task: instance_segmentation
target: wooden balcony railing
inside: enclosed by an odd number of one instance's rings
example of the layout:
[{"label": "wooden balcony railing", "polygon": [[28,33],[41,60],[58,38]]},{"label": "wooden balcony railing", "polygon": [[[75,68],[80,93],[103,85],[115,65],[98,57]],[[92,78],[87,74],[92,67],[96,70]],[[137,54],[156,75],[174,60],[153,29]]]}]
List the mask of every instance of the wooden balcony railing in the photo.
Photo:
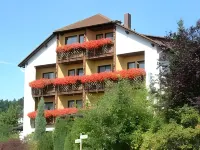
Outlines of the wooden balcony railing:
[{"label": "wooden balcony railing", "polygon": [[71,62],[79,61],[83,60],[83,51],[81,50],[76,50],[75,48],[75,50],[64,52],[59,52],[57,53],[58,63]]},{"label": "wooden balcony railing", "polygon": [[114,49],[113,46],[108,46],[106,45],[101,48],[92,50],[90,50],[86,51],[86,55],[87,59],[103,58],[105,57],[112,56],[113,56]]},{"label": "wooden balcony railing", "polygon": [[86,92],[103,92],[105,89],[105,82],[91,82],[89,83],[85,83],[84,88]]},{"label": "wooden balcony railing", "polygon": [[46,86],[46,87],[42,89],[38,89],[32,88],[32,93],[33,97],[48,96],[56,94],[55,93],[55,86],[53,85],[50,85]]},{"label": "wooden balcony railing", "polygon": [[76,84],[62,85],[57,86],[57,90],[59,94],[71,94],[82,93],[83,87],[81,83],[74,83]]}]

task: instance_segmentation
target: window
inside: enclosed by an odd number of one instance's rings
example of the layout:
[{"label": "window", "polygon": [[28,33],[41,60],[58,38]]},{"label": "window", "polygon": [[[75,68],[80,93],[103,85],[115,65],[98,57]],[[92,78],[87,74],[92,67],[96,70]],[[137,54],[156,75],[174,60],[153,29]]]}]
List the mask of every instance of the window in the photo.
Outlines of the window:
[{"label": "window", "polygon": [[144,70],[145,66],[145,62],[143,61],[138,61],[137,66],[137,68],[143,68]]},{"label": "window", "polygon": [[104,66],[98,66],[98,73],[104,72],[108,72],[111,71],[111,65],[106,65]]},{"label": "window", "polygon": [[83,68],[79,68],[78,70],[77,68],[77,75],[79,76],[83,76],[84,75],[83,72]]},{"label": "window", "polygon": [[71,69],[73,70],[68,70],[68,76],[75,76],[75,69]]},{"label": "window", "polygon": [[106,33],[105,36],[105,38],[111,38],[109,39],[113,40],[113,33]]},{"label": "window", "polygon": [[53,102],[45,102],[45,110],[53,110],[54,109]]},{"label": "window", "polygon": [[83,107],[83,103],[82,100],[69,100],[68,103],[68,108],[74,108],[72,107],[81,108]]},{"label": "window", "polygon": [[96,40],[101,39],[103,38],[103,34],[100,34],[96,35]]},{"label": "window", "polygon": [[69,37],[67,37],[65,39],[65,44],[70,44],[79,42],[77,40],[77,35]]},{"label": "window", "polygon": [[84,35],[82,34],[83,35],[79,35],[79,43],[83,43],[84,41]]},{"label": "window", "polygon": [[49,72],[47,73],[43,73],[43,78],[50,79],[55,78],[55,76],[54,72]]},{"label": "window", "polygon": [[82,108],[83,107],[83,103],[82,100],[76,100],[76,107],[78,108]]},{"label": "window", "polygon": [[75,100],[69,100],[68,103],[68,108],[76,107],[73,105],[75,104]]},{"label": "window", "polygon": [[127,67],[129,69],[137,67],[135,66],[135,62],[128,62]]}]

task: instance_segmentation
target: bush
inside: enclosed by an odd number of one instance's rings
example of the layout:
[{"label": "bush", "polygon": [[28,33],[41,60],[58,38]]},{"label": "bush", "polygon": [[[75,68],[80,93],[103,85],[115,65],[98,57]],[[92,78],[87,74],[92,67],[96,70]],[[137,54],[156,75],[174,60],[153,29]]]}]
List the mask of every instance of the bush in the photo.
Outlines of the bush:
[{"label": "bush", "polygon": [[151,149],[155,150],[166,149],[188,149],[199,150],[200,148],[200,129],[196,128],[195,129],[191,128],[184,128],[183,126],[179,125],[176,123],[171,123],[163,125],[162,129],[158,130],[158,132],[154,133],[150,131],[151,132],[148,132],[143,136],[144,140],[142,145],[141,148],[142,150]]},{"label": "bush", "polygon": [[10,135],[11,135],[11,129],[10,131],[11,126],[8,125],[3,123],[4,122],[0,122],[0,142],[7,141],[8,140]]},{"label": "bush", "polygon": [[195,126],[199,123],[200,119],[198,111],[191,107],[189,107],[186,105],[180,108],[173,109],[169,109],[167,113],[167,118],[168,122],[172,121],[176,121],[175,122],[182,125],[186,128],[188,127],[195,128]]},{"label": "bush", "polygon": [[52,132],[46,132],[42,137],[42,139],[41,137],[39,142],[38,140],[37,146],[37,150],[53,150],[53,143]]},{"label": "bush", "polygon": [[27,144],[28,149],[33,150],[53,150],[53,143],[52,132],[45,132],[40,139],[41,140],[34,140],[34,134],[32,134],[28,135],[25,139],[25,143]]},{"label": "bush", "polygon": [[6,142],[1,142],[0,145],[0,150],[27,150],[27,145],[23,143],[18,139],[11,139]]},{"label": "bush", "polygon": [[69,127],[71,127],[71,123],[73,122],[68,119],[57,118],[56,120],[55,129],[53,132],[53,140],[54,150],[64,150],[65,136],[66,138],[67,134],[69,131],[70,130]]},{"label": "bush", "polygon": [[[79,144],[74,144],[75,139],[79,138],[80,133],[88,134],[89,138],[83,142],[83,147],[89,150],[98,149],[106,149],[113,150],[122,149],[127,150],[131,149],[131,144],[135,145],[132,139],[132,135],[142,133],[147,131],[150,127],[153,116],[152,110],[150,108],[146,99],[147,94],[145,89],[141,86],[137,86],[132,85],[127,81],[122,81],[114,85],[112,89],[105,93],[103,97],[99,100],[96,107],[83,113],[84,118],[77,118],[74,122],[74,124],[70,133],[67,137],[65,145],[65,149],[73,149],[78,148]],[[135,140],[135,142],[140,142],[140,140]]]}]

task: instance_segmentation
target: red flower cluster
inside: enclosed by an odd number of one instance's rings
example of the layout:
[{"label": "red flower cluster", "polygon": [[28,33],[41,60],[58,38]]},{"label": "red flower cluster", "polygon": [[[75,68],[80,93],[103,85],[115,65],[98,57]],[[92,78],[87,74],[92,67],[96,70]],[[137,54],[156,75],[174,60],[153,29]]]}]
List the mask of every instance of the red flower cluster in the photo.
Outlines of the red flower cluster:
[{"label": "red flower cluster", "polygon": [[53,84],[56,85],[62,85],[71,84],[75,84],[79,79],[80,81],[80,76],[66,76],[68,77],[60,78],[55,79]]},{"label": "red flower cluster", "polygon": [[72,43],[74,44],[65,45],[57,47],[56,52],[63,52],[70,51],[76,49],[82,50],[85,49],[84,45],[81,43]]},{"label": "red flower cluster", "polygon": [[90,75],[82,76],[80,79],[82,84],[83,83],[94,82],[98,81],[113,80],[117,80],[118,78],[118,74],[115,73],[117,72],[103,72],[101,73],[97,73]]},{"label": "red flower cluster", "polygon": [[111,39],[107,38],[103,38],[103,39],[96,40],[92,40],[84,43],[83,44],[86,50],[91,50],[100,48],[104,46],[104,45],[111,46],[113,45],[113,41]]},{"label": "red flower cluster", "polygon": [[117,78],[127,78],[132,79],[140,76],[144,76],[145,75],[145,71],[144,69],[134,68],[132,69],[119,71],[113,72],[108,72],[96,73],[91,75],[81,76],[67,76],[63,78],[58,78],[51,80],[53,79],[42,79],[34,81],[29,84],[31,88],[43,88],[48,85],[51,84],[57,85],[61,85],[74,84],[79,81],[84,84],[85,83],[96,82],[108,80],[112,80],[115,81],[119,79]]},{"label": "red flower cluster", "polygon": [[38,88],[39,89],[43,88],[48,85],[53,84],[54,79],[43,79],[45,78],[37,80],[36,80],[29,83],[29,86],[33,88]]},{"label": "red flower cluster", "polygon": [[65,45],[57,47],[56,52],[65,52],[70,51],[75,49],[84,50],[91,50],[100,48],[104,46],[105,45],[112,46],[113,44],[112,40],[108,38],[103,38],[105,39],[93,40],[82,43],[75,43],[67,45]]},{"label": "red flower cluster", "polygon": [[146,74],[144,69],[138,68],[134,68],[132,69],[119,71],[118,70],[117,75],[118,73],[121,78],[126,78],[133,79],[140,76],[145,76],[145,74]]},{"label": "red flower cluster", "polygon": [[[45,110],[44,114],[45,118],[54,117],[65,115],[70,114],[74,114],[78,112],[78,109],[76,108],[64,108],[66,109],[62,109],[50,110]],[[33,119],[36,118],[37,112],[38,111],[33,111],[35,112],[31,112],[27,114],[28,117]]]}]

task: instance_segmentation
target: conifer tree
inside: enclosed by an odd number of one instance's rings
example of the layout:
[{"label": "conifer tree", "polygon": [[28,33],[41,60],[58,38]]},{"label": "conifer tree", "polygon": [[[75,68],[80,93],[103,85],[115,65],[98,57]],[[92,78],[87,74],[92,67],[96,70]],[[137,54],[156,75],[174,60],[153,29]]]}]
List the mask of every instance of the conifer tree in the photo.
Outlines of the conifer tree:
[{"label": "conifer tree", "polygon": [[46,128],[46,120],[44,116],[44,101],[43,96],[40,100],[39,104],[38,105],[37,115],[35,121],[35,129],[34,138],[35,140],[39,140],[42,136],[43,135],[44,135]]}]

